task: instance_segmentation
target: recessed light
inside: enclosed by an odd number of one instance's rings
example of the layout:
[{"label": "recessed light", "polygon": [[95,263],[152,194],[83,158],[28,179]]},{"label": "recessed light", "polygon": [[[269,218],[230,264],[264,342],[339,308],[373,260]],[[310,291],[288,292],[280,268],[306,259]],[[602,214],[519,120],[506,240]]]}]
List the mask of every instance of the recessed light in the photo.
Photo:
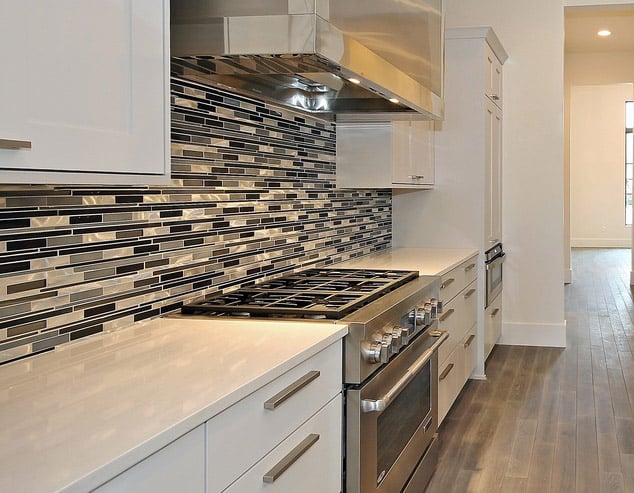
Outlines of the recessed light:
[{"label": "recessed light", "polygon": [[601,30],[597,32],[598,37],[599,36],[606,37],[611,35],[612,34],[611,31],[607,30]]},{"label": "recessed light", "polygon": [[395,98],[389,98],[389,101],[395,104],[399,103],[399,100]]},{"label": "recessed light", "polygon": [[355,78],[349,78],[348,80],[353,83],[356,84],[360,84],[360,80]]}]

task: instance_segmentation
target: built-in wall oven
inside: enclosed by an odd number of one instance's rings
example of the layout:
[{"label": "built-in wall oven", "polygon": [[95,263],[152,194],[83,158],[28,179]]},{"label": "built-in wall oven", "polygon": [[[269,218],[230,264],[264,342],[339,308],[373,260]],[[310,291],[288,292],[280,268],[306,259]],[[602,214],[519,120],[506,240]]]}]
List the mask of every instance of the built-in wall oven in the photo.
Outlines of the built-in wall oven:
[{"label": "built-in wall oven", "polygon": [[505,260],[505,254],[503,250],[502,243],[499,243],[485,252],[486,285],[485,308],[489,306],[494,299],[500,294],[503,288],[503,264]]}]

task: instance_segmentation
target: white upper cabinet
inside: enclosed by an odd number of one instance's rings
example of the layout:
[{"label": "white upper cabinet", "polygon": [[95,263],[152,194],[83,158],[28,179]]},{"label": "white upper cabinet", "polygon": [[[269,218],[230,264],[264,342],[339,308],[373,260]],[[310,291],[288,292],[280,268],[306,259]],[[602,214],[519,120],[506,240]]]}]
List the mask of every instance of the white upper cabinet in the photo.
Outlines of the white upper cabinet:
[{"label": "white upper cabinet", "polygon": [[169,4],[167,0],[58,0],[54,2],[42,0],[7,0],[0,7],[0,57],[4,68],[0,83],[0,181],[6,183],[152,183],[152,177],[164,181],[169,171],[169,41]]},{"label": "white upper cabinet", "polygon": [[434,127],[432,121],[396,121],[392,122],[358,124],[337,124],[337,188],[431,188],[434,183]]},{"label": "white upper cabinet", "polygon": [[502,92],[502,65],[501,63],[489,45],[487,43],[486,48],[486,96],[500,108],[502,108],[503,95]]},{"label": "white upper cabinet", "polygon": [[486,112],[485,121],[485,165],[486,172],[485,195],[485,230],[487,243],[486,247],[491,248],[502,240],[502,110],[491,101],[487,101],[485,107]]}]

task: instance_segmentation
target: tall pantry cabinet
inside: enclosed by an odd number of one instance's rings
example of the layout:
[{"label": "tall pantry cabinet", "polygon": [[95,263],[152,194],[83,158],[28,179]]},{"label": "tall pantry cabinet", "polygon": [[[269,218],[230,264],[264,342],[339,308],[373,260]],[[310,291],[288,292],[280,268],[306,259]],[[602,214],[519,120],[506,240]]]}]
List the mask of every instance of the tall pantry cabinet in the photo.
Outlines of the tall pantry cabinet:
[{"label": "tall pantry cabinet", "polygon": [[[502,240],[502,133],[503,115],[502,66],[508,56],[491,27],[447,29],[446,36],[445,118],[435,126],[435,189],[423,192],[393,191],[393,245],[399,247],[474,248],[481,252],[478,260],[477,341],[477,362],[473,376],[484,377],[484,365],[488,352],[499,336],[500,323],[485,325],[485,285],[484,252]],[[502,319],[501,304],[494,318],[497,323]],[[495,301],[500,304],[501,295]]]}]

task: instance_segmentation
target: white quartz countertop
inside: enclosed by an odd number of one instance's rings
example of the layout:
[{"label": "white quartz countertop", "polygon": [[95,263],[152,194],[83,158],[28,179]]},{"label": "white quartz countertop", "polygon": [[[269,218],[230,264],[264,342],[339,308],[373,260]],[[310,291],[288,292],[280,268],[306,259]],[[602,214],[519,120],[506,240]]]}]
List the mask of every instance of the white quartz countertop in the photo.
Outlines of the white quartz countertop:
[{"label": "white quartz countertop", "polygon": [[207,420],[344,336],[348,332],[345,325],[330,323],[180,319],[166,318],[142,323],[129,328],[61,347],[55,351],[0,367],[0,492],[86,492],[98,486]]},{"label": "white quartz countertop", "polygon": [[386,269],[403,270],[418,270],[420,275],[432,275],[439,276],[443,275],[468,259],[479,254],[476,249],[458,249],[414,248],[394,248],[367,255],[351,260],[335,264],[330,267],[344,268]]}]

